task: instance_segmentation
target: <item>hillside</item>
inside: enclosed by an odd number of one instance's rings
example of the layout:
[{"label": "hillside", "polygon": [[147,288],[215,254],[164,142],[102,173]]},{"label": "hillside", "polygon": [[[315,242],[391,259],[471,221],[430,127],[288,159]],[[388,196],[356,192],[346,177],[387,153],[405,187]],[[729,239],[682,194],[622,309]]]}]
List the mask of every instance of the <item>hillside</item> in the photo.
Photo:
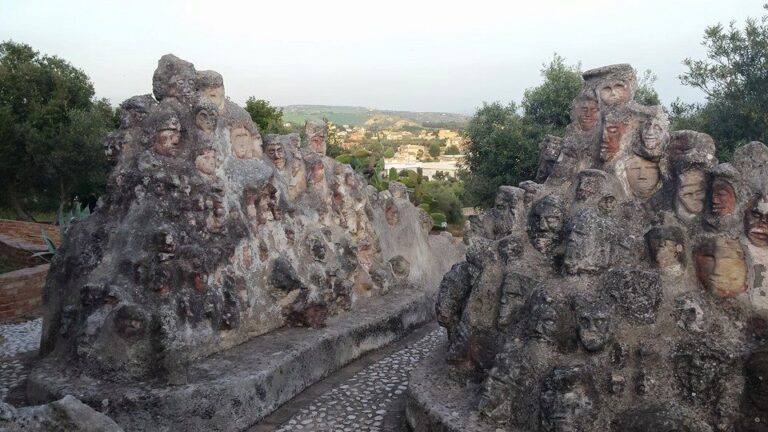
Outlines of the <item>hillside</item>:
[{"label": "hillside", "polygon": [[466,125],[469,117],[465,115],[453,113],[427,112],[418,112],[383,110],[361,107],[314,105],[291,105],[282,107],[284,121],[294,123],[302,123],[307,120],[321,120],[325,118],[337,124],[346,124],[352,126],[374,125],[386,127],[405,125],[423,125],[439,127],[451,126],[460,128]]}]

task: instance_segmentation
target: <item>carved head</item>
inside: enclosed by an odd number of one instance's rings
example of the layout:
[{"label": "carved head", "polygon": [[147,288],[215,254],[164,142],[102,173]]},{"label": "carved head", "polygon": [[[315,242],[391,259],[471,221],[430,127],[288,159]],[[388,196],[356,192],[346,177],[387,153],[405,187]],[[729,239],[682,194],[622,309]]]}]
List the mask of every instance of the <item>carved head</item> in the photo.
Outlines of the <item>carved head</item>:
[{"label": "carved head", "polygon": [[583,366],[565,366],[554,368],[550,374],[544,379],[540,396],[540,414],[541,430],[548,432],[576,432],[582,430],[583,425],[589,423],[591,414],[597,402],[597,394],[591,377]]},{"label": "carved head", "polygon": [[536,202],[531,212],[529,218],[529,235],[531,242],[536,249],[545,254],[549,252],[560,242],[563,225],[563,212],[560,199],[553,195],[549,195]]},{"label": "carved head", "polygon": [[561,314],[556,305],[555,300],[543,291],[537,291],[530,298],[528,304],[528,331],[531,338],[545,341],[554,342],[561,328],[560,318]]},{"label": "carved head", "polygon": [[207,148],[202,150],[200,154],[196,157],[195,164],[196,168],[202,173],[210,176],[214,174],[216,170],[217,166],[217,161],[215,149]]},{"label": "carved head", "polygon": [[166,98],[172,98],[181,103],[189,105],[193,102],[193,98],[195,94],[196,82],[196,72],[193,64],[183,60],[171,54],[166,54],[159,60],[158,66],[153,75],[153,91],[157,100],[161,101]]},{"label": "carved head", "polygon": [[690,214],[700,214],[704,208],[704,203],[706,196],[706,177],[703,170],[694,168],[683,172],[678,176],[677,203],[677,207]]},{"label": "carved head", "polygon": [[267,156],[273,163],[278,170],[284,170],[286,163],[286,158],[284,149],[281,141],[279,136],[275,135],[268,135],[266,138],[265,151]]},{"label": "carved head", "polygon": [[753,200],[745,214],[744,222],[747,237],[752,244],[760,248],[768,247],[768,199],[765,195],[761,195]]},{"label": "carved head", "polygon": [[132,97],[123,102],[120,106],[121,110],[120,124],[120,128],[125,129],[140,125],[150,112],[152,108],[156,106],[157,103],[152,96],[147,94],[148,95],[136,96]]},{"label": "carved head", "polygon": [[659,107],[652,116],[646,116],[641,125],[640,132],[639,141],[635,147],[635,153],[647,159],[658,161],[669,140],[668,121],[664,112]]},{"label": "carved head", "polygon": [[569,274],[594,273],[609,267],[612,260],[612,247],[609,235],[612,230],[607,221],[600,217],[594,209],[585,209],[580,211],[569,220],[566,227],[566,239],[564,259],[565,271]]},{"label": "carved head", "polygon": [[577,98],[574,102],[574,111],[577,123],[582,131],[588,131],[593,129],[598,122],[600,113],[598,102],[590,96],[582,95]]},{"label": "carved head", "polygon": [[533,181],[528,180],[520,183],[519,187],[525,191],[524,199],[524,203],[526,207],[530,207],[543,187],[544,186]]},{"label": "carved head", "polygon": [[560,154],[562,146],[562,138],[555,136],[551,135],[547,135],[543,141],[539,143],[539,147],[540,157],[543,160],[552,162],[557,160]]},{"label": "carved head", "polygon": [[622,139],[626,126],[624,123],[611,117],[607,117],[604,125],[602,133],[599,157],[602,162],[609,162],[617,155],[620,149]]},{"label": "carved head", "polygon": [[627,163],[626,173],[629,186],[633,194],[637,197],[643,199],[649,198],[656,190],[660,180],[660,171],[658,162],[642,158],[638,156],[633,156]]},{"label": "carved head", "polygon": [[230,128],[230,141],[232,150],[235,156],[239,159],[260,159],[262,152],[261,137],[255,129],[252,123],[248,121],[237,121],[232,124]]},{"label": "carved head", "polygon": [[627,103],[634,97],[634,92],[637,86],[637,82],[634,70],[630,64],[616,64],[589,70],[583,73],[583,77],[587,88],[593,89],[602,104],[606,106],[612,106]]},{"label": "carved head", "polygon": [[122,133],[115,131],[108,133],[105,138],[103,142],[103,146],[104,152],[107,162],[111,165],[115,165],[119,160],[120,156],[122,152],[124,138]]},{"label": "carved head", "polygon": [[611,312],[609,307],[605,304],[594,299],[578,297],[574,301],[574,308],[579,340],[586,351],[593,352],[602,351],[612,337],[611,328]]},{"label": "carved head", "polygon": [[213,102],[203,99],[201,99],[195,107],[195,124],[199,130],[209,133],[215,131],[218,117],[218,110],[216,106]]},{"label": "carved head", "polygon": [[223,112],[225,105],[225,92],[223,78],[220,74],[214,71],[198,71],[196,78],[196,86],[198,94],[199,95],[208,99],[216,106],[219,112]]},{"label": "carved head", "polygon": [[164,156],[173,157],[179,156],[181,149],[180,138],[181,140],[181,124],[177,116],[171,112],[162,113],[156,128],[152,143],[153,150],[157,153]]},{"label": "carved head", "polygon": [[682,229],[676,226],[665,226],[651,228],[645,235],[646,244],[648,249],[649,255],[655,266],[663,270],[671,270],[684,268],[686,263],[685,244],[685,239]]},{"label": "carved head", "polygon": [[747,268],[744,251],[738,240],[724,237],[715,237],[704,240],[694,251],[697,277],[703,286],[714,294],[720,297],[733,297],[746,291]]},{"label": "carved head", "polygon": [[608,106],[626,103],[630,100],[631,96],[629,87],[625,81],[621,80],[613,80],[606,83],[599,89],[599,95],[602,102]]},{"label": "carved head", "polygon": [[577,178],[575,196],[575,201],[582,204],[587,204],[596,205],[601,211],[606,212],[613,210],[617,200],[615,183],[611,176],[604,171],[595,169],[588,169],[579,172]]},{"label": "carved head", "polygon": [[307,122],[305,126],[305,130],[307,143],[307,147],[313,152],[321,154],[325,154],[326,150],[326,133],[327,129],[325,123],[311,122]]}]

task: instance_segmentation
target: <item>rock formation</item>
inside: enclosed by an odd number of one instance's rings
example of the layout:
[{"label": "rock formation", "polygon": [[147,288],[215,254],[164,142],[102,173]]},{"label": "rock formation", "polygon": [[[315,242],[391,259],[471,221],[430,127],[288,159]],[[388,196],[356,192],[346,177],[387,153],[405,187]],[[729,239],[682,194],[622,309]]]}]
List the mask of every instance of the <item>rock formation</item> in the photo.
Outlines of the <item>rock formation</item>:
[{"label": "rock formation", "polygon": [[120,129],[106,137],[105,151],[114,168],[94,214],[70,227],[62,246],[52,264],[44,295],[45,311],[41,354],[76,373],[117,382],[153,379],[179,384],[186,382],[189,362],[231,347],[285,325],[322,327],[328,317],[353,309],[360,300],[411,287],[435,286],[451,262],[442,263],[430,250],[424,213],[399,193],[378,192],[348,166],[325,156],[325,124],[309,124],[303,141],[298,134],[262,136],[246,111],[225,97],[223,77],[214,71],[197,71],[192,64],[169,54],[161,58],[153,78],[153,95],[136,96],[123,103]]},{"label": "rock formation", "polygon": [[[411,384],[416,410],[437,413],[452,384],[467,394],[450,400],[471,400],[469,412],[436,421],[450,430],[563,431],[765,431],[768,423],[768,302],[765,270],[768,263],[768,147],[755,141],[737,150],[731,163],[717,163],[713,139],[695,131],[668,131],[668,118],[660,106],[643,106],[633,100],[636,78],[631,65],[621,64],[586,71],[581,94],[573,101],[572,121],[563,138],[548,137],[542,145],[537,182],[499,188],[496,208],[468,220],[466,261],[455,265],[442,281],[437,307],[438,321],[449,331],[444,360],[449,366],[444,381],[454,383],[435,391],[436,399],[423,399],[430,372]],[[467,429],[449,429],[460,418]]]}]

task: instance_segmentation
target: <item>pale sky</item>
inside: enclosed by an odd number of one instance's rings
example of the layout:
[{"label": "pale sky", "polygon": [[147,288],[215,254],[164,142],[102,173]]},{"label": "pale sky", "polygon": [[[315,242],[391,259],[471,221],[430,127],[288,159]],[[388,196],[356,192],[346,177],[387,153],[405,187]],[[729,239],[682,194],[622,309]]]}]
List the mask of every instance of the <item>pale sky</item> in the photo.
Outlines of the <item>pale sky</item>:
[{"label": "pale sky", "polygon": [[556,52],[572,63],[581,62],[583,69],[616,63],[630,63],[640,71],[651,68],[659,77],[656,87],[665,105],[678,97],[686,101],[703,100],[701,92],[681,85],[678,77],[685,69],[681,62],[686,57],[705,58],[702,37],[706,26],[735,20],[741,26],[745,18],[763,16],[762,0],[601,0],[451,1],[389,0],[372,2],[363,0],[285,1],[218,1],[0,0],[0,39],[28,43],[40,52],[61,56],[90,75],[99,97],[109,98],[114,105],[133,95],[151,93],[151,77],[160,56],[169,52],[194,63],[198,70],[213,69],[223,74],[228,96],[241,105],[251,95],[277,105],[300,104],[355,105],[385,109],[471,113],[484,101],[520,101],[524,90],[541,83],[540,68]]}]

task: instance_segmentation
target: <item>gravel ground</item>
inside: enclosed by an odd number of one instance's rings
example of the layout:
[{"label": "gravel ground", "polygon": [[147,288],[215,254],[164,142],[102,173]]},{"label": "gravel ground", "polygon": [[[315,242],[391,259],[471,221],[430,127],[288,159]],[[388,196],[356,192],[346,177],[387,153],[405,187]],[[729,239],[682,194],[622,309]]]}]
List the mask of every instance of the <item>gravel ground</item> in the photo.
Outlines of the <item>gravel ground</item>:
[{"label": "gravel ground", "polygon": [[431,332],[421,339],[367,367],[354,375],[341,385],[335,387],[312,402],[279,427],[276,432],[300,431],[331,432],[385,432],[402,430],[399,425],[393,425],[384,420],[394,411],[401,410],[408,383],[409,373],[433,348],[443,340],[443,330],[439,329]]},{"label": "gravel ground", "polygon": [[42,323],[42,319],[37,319],[17,324],[12,324],[0,325],[0,400],[4,399],[10,389],[20,384],[26,379],[28,372],[26,364],[19,356],[37,350],[39,345]]}]

